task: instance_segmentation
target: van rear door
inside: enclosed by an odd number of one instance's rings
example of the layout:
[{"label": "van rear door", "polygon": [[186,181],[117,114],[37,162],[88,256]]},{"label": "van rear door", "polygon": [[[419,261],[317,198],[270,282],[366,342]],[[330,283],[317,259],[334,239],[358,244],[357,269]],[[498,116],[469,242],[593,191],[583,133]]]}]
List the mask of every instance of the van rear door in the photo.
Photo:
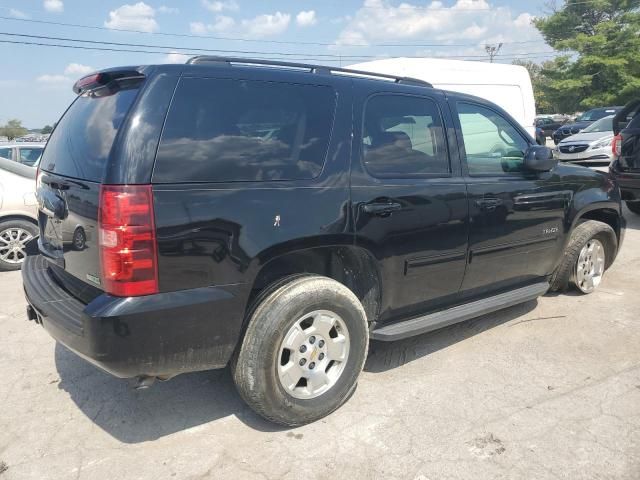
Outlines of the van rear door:
[{"label": "van rear door", "polygon": [[38,200],[40,237],[38,243],[40,251],[51,263],[53,271],[67,287],[82,297],[83,293],[90,296],[103,289],[98,241],[99,194],[114,144],[141,87],[141,79],[133,80],[129,79],[124,81],[110,81],[92,90],[82,91],[63,116],[51,136],[42,157],[37,182],[36,196]]}]

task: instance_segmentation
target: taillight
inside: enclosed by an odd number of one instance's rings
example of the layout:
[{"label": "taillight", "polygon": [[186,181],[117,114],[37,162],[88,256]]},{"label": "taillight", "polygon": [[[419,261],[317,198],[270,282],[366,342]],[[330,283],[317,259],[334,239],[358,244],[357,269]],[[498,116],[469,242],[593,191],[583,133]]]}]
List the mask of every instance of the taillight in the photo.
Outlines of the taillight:
[{"label": "taillight", "polygon": [[622,135],[618,134],[613,139],[611,144],[612,146],[612,153],[616,156],[620,156],[621,154]]},{"label": "taillight", "polygon": [[99,228],[99,240],[103,285],[106,292],[116,296],[136,296],[158,293],[157,254],[153,205],[152,185],[102,185],[100,191]]}]

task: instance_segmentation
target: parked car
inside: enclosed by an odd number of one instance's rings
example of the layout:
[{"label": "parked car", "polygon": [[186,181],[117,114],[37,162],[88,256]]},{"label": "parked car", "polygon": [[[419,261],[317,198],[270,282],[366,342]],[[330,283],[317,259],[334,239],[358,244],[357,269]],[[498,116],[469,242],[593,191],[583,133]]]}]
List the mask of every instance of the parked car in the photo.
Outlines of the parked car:
[{"label": "parked car", "polygon": [[542,129],[543,133],[545,137],[551,137],[556,130],[560,128],[563,124],[562,122],[553,120],[552,118],[538,118],[535,123],[536,127]]},{"label": "parked car", "polygon": [[[79,80],[73,90],[79,95],[62,117],[50,139],[39,167],[38,190],[40,238],[30,243],[22,272],[29,316],[72,351],[117,377],[136,377],[140,387],[185,372],[230,366],[241,396],[260,416],[290,426],[312,422],[334,411],[352,394],[366,358],[369,339],[391,341],[421,334],[575,285],[583,294],[594,291],[617,254],[625,229],[619,189],[603,174],[582,167],[558,164],[549,148],[538,145],[517,121],[495,104],[478,97],[440,90],[421,80],[311,65],[215,57],[195,57],[186,64],[107,69]],[[60,232],[65,223],[80,224],[89,234],[81,251],[64,245]]]},{"label": "parked car", "polygon": [[7,144],[0,144],[0,158],[3,158],[11,160],[30,166],[35,165],[41,156],[45,145],[41,143],[9,143]]},{"label": "parked car", "polygon": [[35,184],[36,172],[35,168],[29,167],[4,158],[0,158],[0,271],[18,270],[26,257],[25,248],[26,243],[38,234],[37,221],[37,204],[35,196]]},{"label": "parked car", "polygon": [[377,60],[352,65],[347,68],[382,74],[395,75],[401,77],[409,77],[424,80],[438,88],[477,96],[497,104],[510,114],[531,136],[535,137],[535,103],[530,76],[526,68],[516,65],[430,58],[408,58],[403,57]]},{"label": "parked car", "polygon": [[610,171],[611,176],[616,179],[620,186],[622,193],[622,197],[626,202],[627,207],[634,213],[640,215],[640,98],[628,103],[623,110],[616,115],[613,122],[613,131],[616,135],[612,144],[614,160],[611,164]]},{"label": "parked car", "polygon": [[586,111],[577,117],[575,122],[564,125],[553,133],[553,140],[556,145],[565,138],[578,133],[595,121],[599,120],[607,116],[614,115],[623,108],[619,106],[614,107],[598,108]]},{"label": "parked car", "polygon": [[613,156],[611,145],[614,136],[613,131],[613,116],[608,116],[594,122],[579,133],[563,139],[557,146],[557,156],[560,161],[586,166],[602,170],[607,172]]}]

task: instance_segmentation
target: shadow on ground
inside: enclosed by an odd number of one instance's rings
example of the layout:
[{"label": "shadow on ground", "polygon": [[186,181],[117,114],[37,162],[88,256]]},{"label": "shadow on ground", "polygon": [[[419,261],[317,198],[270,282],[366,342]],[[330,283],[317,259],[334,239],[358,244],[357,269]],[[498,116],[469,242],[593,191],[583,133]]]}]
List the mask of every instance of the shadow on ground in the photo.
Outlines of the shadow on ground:
[{"label": "shadow on ground", "polygon": [[[180,375],[167,382],[158,382],[147,390],[134,390],[129,381],[115,378],[99,370],[58,344],[55,351],[55,360],[60,379],[59,388],[67,392],[83,413],[98,426],[118,440],[127,443],[138,443],[157,439],[167,435],[234,415],[249,427],[261,431],[281,431],[286,429],[266,421],[252,412],[239,397],[233,384],[229,369]],[[524,315],[534,309],[537,302],[531,301],[494,314],[485,316],[437,331],[397,342],[371,342],[369,357],[365,366],[366,372],[381,372],[398,367]]]},{"label": "shadow on ground", "polygon": [[640,230],[640,215],[635,214],[632,212],[625,206],[623,209],[623,214],[627,222],[627,228],[631,229]]}]

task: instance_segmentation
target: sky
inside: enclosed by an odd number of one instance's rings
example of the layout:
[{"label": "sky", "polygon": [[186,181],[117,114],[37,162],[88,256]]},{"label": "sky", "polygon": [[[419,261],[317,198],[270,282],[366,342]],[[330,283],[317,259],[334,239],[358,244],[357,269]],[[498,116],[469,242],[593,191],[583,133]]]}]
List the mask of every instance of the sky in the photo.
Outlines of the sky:
[{"label": "sky", "polygon": [[[547,14],[544,0],[277,0],[269,2],[251,2],[247,0],[99,0],[0,0],[0,56],[2,65],[0,79],[0,125],[12,118],[19,118],[27,128],[38,128],[56,122],[74,97],[71,87],[76,80],[97,69],[122,65],[136,65],[171,62],[182,63],[192,54],[216,54],[277,59],[342,66],[383,57],[414,56],[454,58],[475,61],[488,61],[484,45],[504,43],[495,61],[511,63],[516,57],[541,62],[554,55],[531,23],[533,18]],[[134,50],[138,52],[109,51],[103,49]],[[63,45],[67,47],[33,44]]]}]

